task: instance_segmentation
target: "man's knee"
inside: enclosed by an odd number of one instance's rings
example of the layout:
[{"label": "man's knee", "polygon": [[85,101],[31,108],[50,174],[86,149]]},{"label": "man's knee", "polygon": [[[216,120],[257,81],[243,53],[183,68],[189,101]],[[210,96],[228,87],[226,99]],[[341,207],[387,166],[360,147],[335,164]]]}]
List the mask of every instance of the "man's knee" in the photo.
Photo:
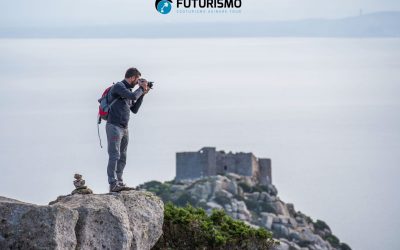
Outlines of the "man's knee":
[{"label": "man's knee", "polygon": [[121,156],[122,155],[118,152],[112,152],[114,153],[110,153],[109,156],[109,160],[112,161],[116,161],[120,160]]}]

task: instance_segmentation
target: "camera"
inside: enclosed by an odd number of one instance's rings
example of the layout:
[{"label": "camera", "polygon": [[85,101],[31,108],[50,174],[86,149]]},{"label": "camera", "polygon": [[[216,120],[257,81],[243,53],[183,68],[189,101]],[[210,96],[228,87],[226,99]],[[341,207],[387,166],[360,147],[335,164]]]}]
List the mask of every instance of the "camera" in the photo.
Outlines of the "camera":
[{"label": "camera", "polygon": [[[150,89],[152,89],[154,82],[153,81],[149,81],[148,80],[147,85],[149,88]],[[139,79],[139,83],[143,81],[147,81],[145,79],[141,78]]]}]

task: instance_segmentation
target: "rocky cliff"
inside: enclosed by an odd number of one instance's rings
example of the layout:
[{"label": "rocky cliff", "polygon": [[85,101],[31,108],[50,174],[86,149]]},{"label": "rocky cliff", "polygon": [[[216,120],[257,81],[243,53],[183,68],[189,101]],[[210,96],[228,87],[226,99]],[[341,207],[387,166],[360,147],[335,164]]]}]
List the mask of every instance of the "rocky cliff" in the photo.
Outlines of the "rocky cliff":
[{"label": "rocky cliff", "polygon": [[77,194],[59,197],[54,201],[45,206],[41,206],[27,203],[3,197],[0,197],[0,249],[136,249],[141,250],[150,249],[154,246],[161,235],[164,215],[164,206],[162,201],[152,193],[143,191],[124,191],[120,193],[100,194]]},{"label": "rocky cliff", "polygon": [[341,242],[331,231],[328,225],[324,222],[320,220],[314,221],[309,217],[299,211],[296,211],[293,204],[283,202],[277,195],[278,193],[276,187],[272,185],[265,186],[261,186],[253,182],[250,178],[230,173],[224,176],[218,175],[191,181],[171,181],[163,183],[155,181],[147,182],[137,188],[153,192],[162,198],[164,202],[170,201],[179,206],[184,206],[189,203],[193,206],[203,208],[210,214],[213,208],[222,209],[232,218],[241,220],[250,225],[256,227],[262,227],[271,231],[275,239],[279,239],[281,244],[276,248],[282,250],[347,250],[352,249],[346,244]]}]

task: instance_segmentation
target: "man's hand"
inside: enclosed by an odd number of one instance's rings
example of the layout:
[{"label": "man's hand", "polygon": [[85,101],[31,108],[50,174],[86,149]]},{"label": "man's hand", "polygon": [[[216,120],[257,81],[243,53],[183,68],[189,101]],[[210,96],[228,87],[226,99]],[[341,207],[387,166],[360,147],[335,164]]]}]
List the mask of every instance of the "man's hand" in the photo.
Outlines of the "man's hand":
[{"label": "man's hand", "polygon": [[143,88],[145,95],[149,90],[148,83],[146,79],[141,78],[140,80],[139,78],[139,86]]},{"label": "man's hand", "polygon": [[148,86],[148,81],[146,79],[142,78],[140,79],[139,80],[139,86],[143,88],[144,92],[144,94],[147,94],[149,92],[150,88]]}]

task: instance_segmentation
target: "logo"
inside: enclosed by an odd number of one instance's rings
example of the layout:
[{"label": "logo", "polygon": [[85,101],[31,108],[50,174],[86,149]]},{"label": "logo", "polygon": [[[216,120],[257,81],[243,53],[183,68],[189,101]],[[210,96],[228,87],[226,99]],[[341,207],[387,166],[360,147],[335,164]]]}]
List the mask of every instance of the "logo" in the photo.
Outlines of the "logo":
[{"label": "logo", "polygon": [[172,0],[156,0],[155,5],[156,8],[158,12],[162,14],[166,14],[170,13],[170,12],[172,8]]}]

